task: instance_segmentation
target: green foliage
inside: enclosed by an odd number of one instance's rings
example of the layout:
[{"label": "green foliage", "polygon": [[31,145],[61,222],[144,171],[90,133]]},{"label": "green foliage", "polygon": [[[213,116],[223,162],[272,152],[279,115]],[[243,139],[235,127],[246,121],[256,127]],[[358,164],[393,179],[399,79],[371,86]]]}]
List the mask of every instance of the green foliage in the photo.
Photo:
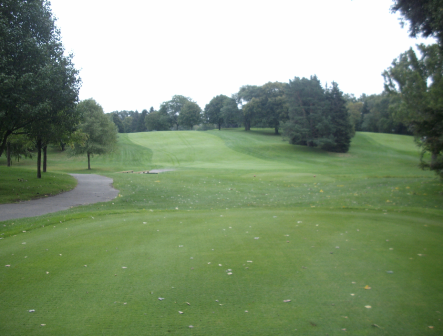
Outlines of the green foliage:
[{"label": "green foliage", "polygon": [[289,121],[284,124],[284,134],[289,139],[290,143],[300,145],[306,145],[312,147],[323,146],[332,143],[331,130],[331,124],[330,117],[326,114],[327,107],[327,103],[324,90],[316,76],[311,76],[310,79],[296,77],[290,81],[287,91],[287,96],[289,108]]},{"label": "green foliage", "polygon": [[[394,4],[391,9],[394,13],[398,11],[409,23],[409,31],[411,37],[417,37],[417,35],[421,35],[424,37],[436,37],[440,46],[443,46],[443,0],[394,0]],[[404,26],[404,21],[401,21],[402,26]]]},{"label": "green foliage", "polygon": [[80,83],[77,72],[72,63],[72,55],[65,56],[63,46],[60,39],[60,32],[56,29],[48,1],[17,1],[7,0],[2,2],[0,9],[0,69],[0,154],[2,154],[8,137],[12,134],[25,131],[41,142],[48,142],[55,137],[62,138],[64,133],[70,131],[78,120],[73,111],[78,98]]},{"label": "green foliage", "polygon": [[[418,144],[422,148],[421,167],[432,170],[443,179],[443,62],[443,50],[437,45],[421,45],[417,46],[421,54],[419,59],[412,48],[399,56],[383,74],[385,81],[385,90],[399,101],[396,118],[407,124],[413,131]],[[430,153],[431,159],[427,159],[426,153]]]},{"label": "green foliage", "polygon": [[346,107],[348,110],[350,117],[351,123],[353,126],[353,135],[355,135],[355,131],[360,131],[361,129],[361,119],[363,104],[362,102],[352,101],[348,101],[346,105]]},{"label": "green foliage", "polygon": [[225,127],[237,127],[242,121],[241,111],[239,110],[237,102],[234,96],[233,97],[225,99],[223,103],[223,105],[220,112],[222,116]]},{"label": "green foliage", "polygon": [[145,124],[148,131],[160,131],[169,130],[171,127],[171,121],[169,117],[166,113],[163,113],[156,111],[153,110],[146,115],[145,120]]},{"label": "green foliage", "polygon": [[111,113],[112,117],[112,120],[118,128],[118,133],[124,133],[143,132],[147,130],[145,122],[146,114],[147,116],[148,112],[145,108],[140,114],[138,111],[125,111],[127,110],[119,111],[115,111]]},{"label": "green foliage", "polygon": [[188,101],[182,106],[180,113],[178,117],[178,124],[180,124],[191,129],[195,125],[197,125],[201,123],[202,119],[202,111],[198,104],[194,102]]},{"label": "green foliage", "polygon": [[[254,98],[260,98],[260,87],[252,85],[246,85],[242,86],[237,94],[237,99],[239,103],[243,106],[249,102]],[[252,105],[246,108],[242,107],[243,117],[243,123],[246,131],[249,131],[254,124],[255,113],[254,109]]]},{"label": "green foliage", "polygon": [[163,115],[168,115],[170,119],[170,123],[174,126],[175,124],[177,131],[179,127],[179,120],[178,120],[181,110],[186,102],[192,102],[192,99],[181,95],[174,95],[171,100],[162,103],[160,107],[159,112]]},{"label": "green foliage", "polygon": [[284,122],[288,120],[288,106],[285,95],[287,84],[278,82],[268,82],[262,86],[254,89],[254,93],[253,96],[243,108],[244,114],[248,116],[254,125],[260,127],[270,127],[275,129],[275,133],[278,134],[278,130],[281,122]]},{"label": "green foliage", "polygon": [[78,126],[82,133],[85,134],[85,140],[80,143],[75,143],[72,149],[72,154],[75,155],[86,154],[88,158],[88,169],[90,169],[90,157],[96,154],[98,155],[108,153],[113,151],[117,142],[117,130],[115,124],[108,119],[104,113],[102,108],[94,99],[88,99],[81,102],[77,105],[77,109],[83,117],[83,122]]},{"label": "green foliage", "polygon": [[119,115],[118,112],[112,112],[111,114],[112,120],[117,127],[118,133],[124,133],[125,129],[122,120]]},{"label": "green foliage", "polygon": [[328,151],[341,152],[348,152],[353,131],[348,111],[346,107],[346,101],[338,87],[338,83],[333,82],[331,89],[324,90],[321,86],[320,82],[316,76],[311,76],[310,79],[296,77],[289,84],[286,95],[289,108],[289,119],[286,123],[282,123],[285,137],[289,139],[290,143],[300,145],[304,145],[310,147],[319,147]]},{"label": "green foliage", "polygon": [[225,102],[225,101],[229,99],[230,98],[224,95],[219,95],[213,98],[212,98],[210,102],[205,106],[204,111],[204,118],[206,123],[218,124],[218,128],[220,131],[222,125],[224,121],[224,116],[222,112],[221,111],[224,106]]},{"label": "green foliage", "polygon": [[332,128],[333,143],[328,143],[322,147],[323,149],[334,152],[346,153],[349,149],[353,133],[353,129],[348,110],[346,107],[346,101],[343,96],[343,93],[340,91],[336,82],[332,82],[332,87],[326,90],[326,97],[328,105],[328,115],[329,115]]},{"label": "green foliage", "polygon": [[24,134],[18,135],[11,135],[8,139],[6,147],[7,166],[12,166],[12,157],[18,162],[23,158],[32,158],[32,150],[34,146],[31,140]]}]

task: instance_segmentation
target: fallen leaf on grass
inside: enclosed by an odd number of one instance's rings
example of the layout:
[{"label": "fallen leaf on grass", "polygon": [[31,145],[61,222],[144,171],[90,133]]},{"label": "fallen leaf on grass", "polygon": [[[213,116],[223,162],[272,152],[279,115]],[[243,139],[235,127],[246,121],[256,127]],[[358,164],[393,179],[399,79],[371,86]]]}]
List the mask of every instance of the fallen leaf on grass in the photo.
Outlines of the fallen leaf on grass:
[{"label": "fallen leaf on grass", "polygon": [[365,308],[369,309],[372,308],[370,305],[366,305]]},{"label": "fallen leaf on grass", "polygon": [[282,301],[286,303],[287,302],[291,302],[291,300],[284,300]]},{"label": "fallen leaf on grass", "polygon": [[367,285],[363,288],[367,290],[371,289],[372,288]]},{"label": "fallen leaf on grass", "polygon": [[177,311],[180,313],[178,314],[183,314],[183,312],[181,311]]}]

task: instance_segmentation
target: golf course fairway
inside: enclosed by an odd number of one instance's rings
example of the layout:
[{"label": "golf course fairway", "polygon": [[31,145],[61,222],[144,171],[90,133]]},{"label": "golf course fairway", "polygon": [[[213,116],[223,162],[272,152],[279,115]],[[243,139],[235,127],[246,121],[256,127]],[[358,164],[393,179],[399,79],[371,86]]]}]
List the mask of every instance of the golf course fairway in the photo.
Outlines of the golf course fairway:
[{"label": "golf course fairway", "polygon": [[[48,172],[41,180],[29,181],[44,189],[48,174],[55,181],[71,173],[92,173],[111,177],[120,195],[113,201],[78,207],[52,214],[0,222],[0,335],[429,335],[443,335],[443,184],[433,173],[418,169],[419,152],[410,136],[358,132],[353,139],[349,153],[339,154],[289,144],[271,130],[255,129],[247,133],[243,130],[155,132],[119,134],[119,148],[110,155],[94,157],[88,172],[85,157],[70,157],[53,148],[48,155]],[[0,193],[15,192],[26,185],[15,176],[35,171],[35,160],[23,160],[10,167],[0,167],[2,175],[14,170],[14,179]],[[151,169],[170,169],[162,174],[136,174]],[[2,156],[0,165],[6,165]]]}]

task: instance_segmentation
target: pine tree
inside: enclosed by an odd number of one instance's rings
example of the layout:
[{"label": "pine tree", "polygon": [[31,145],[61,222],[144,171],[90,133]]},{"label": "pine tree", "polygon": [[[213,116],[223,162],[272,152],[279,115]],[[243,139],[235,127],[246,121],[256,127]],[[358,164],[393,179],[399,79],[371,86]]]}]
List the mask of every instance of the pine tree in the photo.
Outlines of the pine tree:
[{"label": "pine tree", "polygon": [[289,108],[289,121],[283,125],[284,133],[292,144],[303,145],[314,147],[318,146],[321,147],[331,143],[331,124],[328,116],[326,112],[327,106],[327,102],[325,92],[316,76],[311,76],[311,79],[295,77],[288,85],[286,95]]},{"label": "pine tree", "polygon": [[349,150],[351,140],[353,131],[349,113],[346,107],[346,101],[343,96],[343,93],[338,89],[338,83],[332,82],[332,88],[326,91],[326,98],[328,102],[328,113],[330,117],[329,119],[331,123],[332,135],[333,142],[323,146],[322,148],[329,151],[345,153]]}]

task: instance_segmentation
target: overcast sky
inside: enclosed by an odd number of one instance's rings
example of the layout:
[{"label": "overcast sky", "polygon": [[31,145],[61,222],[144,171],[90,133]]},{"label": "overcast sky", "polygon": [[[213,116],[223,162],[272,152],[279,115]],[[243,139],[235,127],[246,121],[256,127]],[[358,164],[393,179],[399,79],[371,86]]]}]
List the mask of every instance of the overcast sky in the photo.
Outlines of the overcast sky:
[{"label": "overcast sky", "polygon": [[94,98],[107,112],[126,110],[158,109],[160,104],[176,94],[190,97],[203,108],[213,97],[220,94],[231,95],[244,85],[261,85],[271,81],[287,82],[295,77],[307,77],[316,74],[323,84],[336,81],[343,92],[355,95],[381,93],[383,89],[382,73],[399,54],[423,40],[409,39],[407,29],[399,26],[398,16],[390,13],[391,0],[235,0],[178,0],[52,0],[52,9],[62,34],[62,40],[66,49],[74,53],[74,64],[81,70],[82,86],[79,99]]}]

